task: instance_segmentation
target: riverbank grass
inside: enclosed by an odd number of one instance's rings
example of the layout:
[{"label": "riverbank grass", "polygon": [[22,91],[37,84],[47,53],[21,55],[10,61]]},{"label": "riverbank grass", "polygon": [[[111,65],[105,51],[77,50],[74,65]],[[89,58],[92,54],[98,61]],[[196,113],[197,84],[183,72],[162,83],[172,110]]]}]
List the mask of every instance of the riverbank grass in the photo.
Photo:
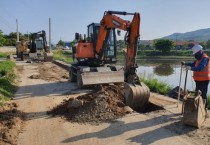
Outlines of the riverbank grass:
[{"label": "riverbank grass", "polygon": [[150,91],[158,93],[164,95],[168,94],[170,90],[171,91],[172,90],[172,86],[169,85],[163,82],[162,82],[155,78],[151,76],[149,77],[144,77],[146,76],[142,77],[139,79],[143,82],[149,87]]},{"label": "riverbank grass", "polygon": [[16,76],[14,72],[15,64],[14,62],[10,61],[6,60],[8,61],[2,61],[4,62],[0,63],[0,106],[4,104],[4,103],[12,98],[15,91],[16,86],[15,88],[14,81]]}]

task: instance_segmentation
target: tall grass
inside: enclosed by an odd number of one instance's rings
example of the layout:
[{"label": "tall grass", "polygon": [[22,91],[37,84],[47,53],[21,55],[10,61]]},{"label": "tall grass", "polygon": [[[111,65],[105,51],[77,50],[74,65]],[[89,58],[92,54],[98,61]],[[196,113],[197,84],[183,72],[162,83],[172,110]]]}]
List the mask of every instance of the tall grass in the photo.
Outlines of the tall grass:
[{"label": "tall grass", "polygon": [[3,105],[4,103],[12,98],[15,91],[14,80],[16,76],[14,72],[15,63],[11,61],[5,61],[1,63],[0,64],[0,105]]},{"label": "tall grass", "polygon": [[6,58],[8,54],[3,52],[0,52],[0,58]]},{"label": "tall grass", "polygon": [[67,63],[69,63],[73,62],[71,54],[71,52],[64,51],[62,50],[55,50],[53,53],[53,55],[54,59],[63,61]]},{"label": "tall grass", "polygon": [[168,92],[172,90],[172,86],[169,85],[165,83],[158,80],[152,76],[147,76],[149,77],[144,76],[139,78],[141,79],[140,80],[146,84],[152,92],[154,92],[164,95],[168,94]]}]

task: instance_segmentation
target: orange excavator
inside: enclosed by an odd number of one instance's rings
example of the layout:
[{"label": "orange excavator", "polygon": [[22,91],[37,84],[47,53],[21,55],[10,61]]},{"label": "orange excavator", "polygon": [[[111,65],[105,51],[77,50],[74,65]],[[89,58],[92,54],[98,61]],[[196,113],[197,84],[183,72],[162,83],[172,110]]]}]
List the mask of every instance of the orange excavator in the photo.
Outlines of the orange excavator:
[{"label": "orange excavator", "polygon": [[[115,11],[106,11],[100,23],[91,23],[88,27],[88,31],[87,38],[85,34],[83,39],[82,35],[78,33],[75,34],[75,38],[78,42],[73,49],[73,55],[76,60],[71,66],[69,72],[69,77],[72,82],[77,82],[78,86],[80,87],[88,85],[98,84],[119,83],[124,82],[124,87],[125,101],[127,105],[134,109],[138,109],[145,108],[148,102],[150,94],[150,90],[144,83],[140,82],[138,75],[136,73],[137,64],[136,59],[137,50],[138,46],[140,23],[140,13],[131,13]],[[116,56],[117,50],[116,29],[119,33],[118,29],[126,31],[125,40],[127,44],[126,56],[125,63],[124,67],[116,65],[117,60]],[[123,19],[116,15],[133,15],[133,18],[131,22]]]}]

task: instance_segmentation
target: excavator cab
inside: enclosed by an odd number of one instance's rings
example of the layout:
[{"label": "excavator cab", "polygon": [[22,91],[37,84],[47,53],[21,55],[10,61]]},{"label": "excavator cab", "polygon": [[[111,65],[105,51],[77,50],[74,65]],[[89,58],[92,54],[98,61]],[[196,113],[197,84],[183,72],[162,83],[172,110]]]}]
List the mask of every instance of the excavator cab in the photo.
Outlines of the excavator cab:
[{"label": "excavator cab", "polygon": [[[111,29],[106,33],[109,33],[106,38],[104,42],[105,42],[103,48],[104,46],[104,63],[107,64],[111,64],[116,63],[117,59],[116,58],[116,49],[117,51],[116,36],[115,29]],[[88,39],[90,39],[91,40],[93,44],[93,48],[97,48],[96,47],[98,36],[100,25],[99,23],[90,23],[92,24],[88,25]]]},{"label": "excavator cab", "polygon": [[[100,25],[99,23],[92,23],[87,26],[88,31],[87,35],[87,39],[85,35],[83,39],[82,36],[77,33],[75,35],[76,40],[80,41],[79,42],[77,47],[77,51],[75,51],[77,60],[84,63],[84,61],[87,63],[91,62],[91,59],[94,59],[93,61],[95,62],[95,54],[96,50],[95,49],[97,44],[98,36]],[[106,32],[108,33],[106,39],[104,40],[103,51],[103,61],[98,60],[98,65],[110,64],[114,64],[117,62],[116,55],[117,50],[116,37],[115,29],[110,29]]]}]

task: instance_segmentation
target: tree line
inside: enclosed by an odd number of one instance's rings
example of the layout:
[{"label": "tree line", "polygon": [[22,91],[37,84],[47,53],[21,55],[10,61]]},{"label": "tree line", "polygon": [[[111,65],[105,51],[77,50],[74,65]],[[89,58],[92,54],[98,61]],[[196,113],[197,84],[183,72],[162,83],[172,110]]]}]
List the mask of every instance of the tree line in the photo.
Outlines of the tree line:
[{"label": "tree line", "polygon": [[[176,43],[174,41],[167,39],[156,39],[158,40],[154,40],[154,44],[152,45],[139,43],[138,45],[138,49],[140,50],[149,49],[158,50],[164,52],[169,52],[174,49],[176,49]],[[16,44],[16,40],[17,36],[16,32],[11,32],[11,33],[7,35],[8,34],[3,34],[3,32],[4,31],[0,30],[0,46],[15,46]],[[202,42],[198,43],[203,46],[204,49],[210,49],[210,38],[206,43]],[[118,40],[117,42],[117,46],[120,48],[126,48],[126,44],[125,44],[124,40]],[[25,34],[19,33],[19,40],[28,40],[29,37],[28,34]],[[182,46],[186,48],[190,48],[194,45],[193,43],[184,44],[188,46]],[[64,42],[61,40],[59,41],[58,41],[57,45],[62,46],[64,46]],[[75,40],[71,42],[71,46],[73,46],[76,42]]]},{"label": "tree line", "polygon": [[[17,34],[16,32],[12,32],[7,35],[8,34],[4,34],[2,30],[0,30],[0,46],[15,46],[16,44]],[[25,34],[19,33],[19,38],[20,42],[22,40],[28,40],[28,34]]]}]

